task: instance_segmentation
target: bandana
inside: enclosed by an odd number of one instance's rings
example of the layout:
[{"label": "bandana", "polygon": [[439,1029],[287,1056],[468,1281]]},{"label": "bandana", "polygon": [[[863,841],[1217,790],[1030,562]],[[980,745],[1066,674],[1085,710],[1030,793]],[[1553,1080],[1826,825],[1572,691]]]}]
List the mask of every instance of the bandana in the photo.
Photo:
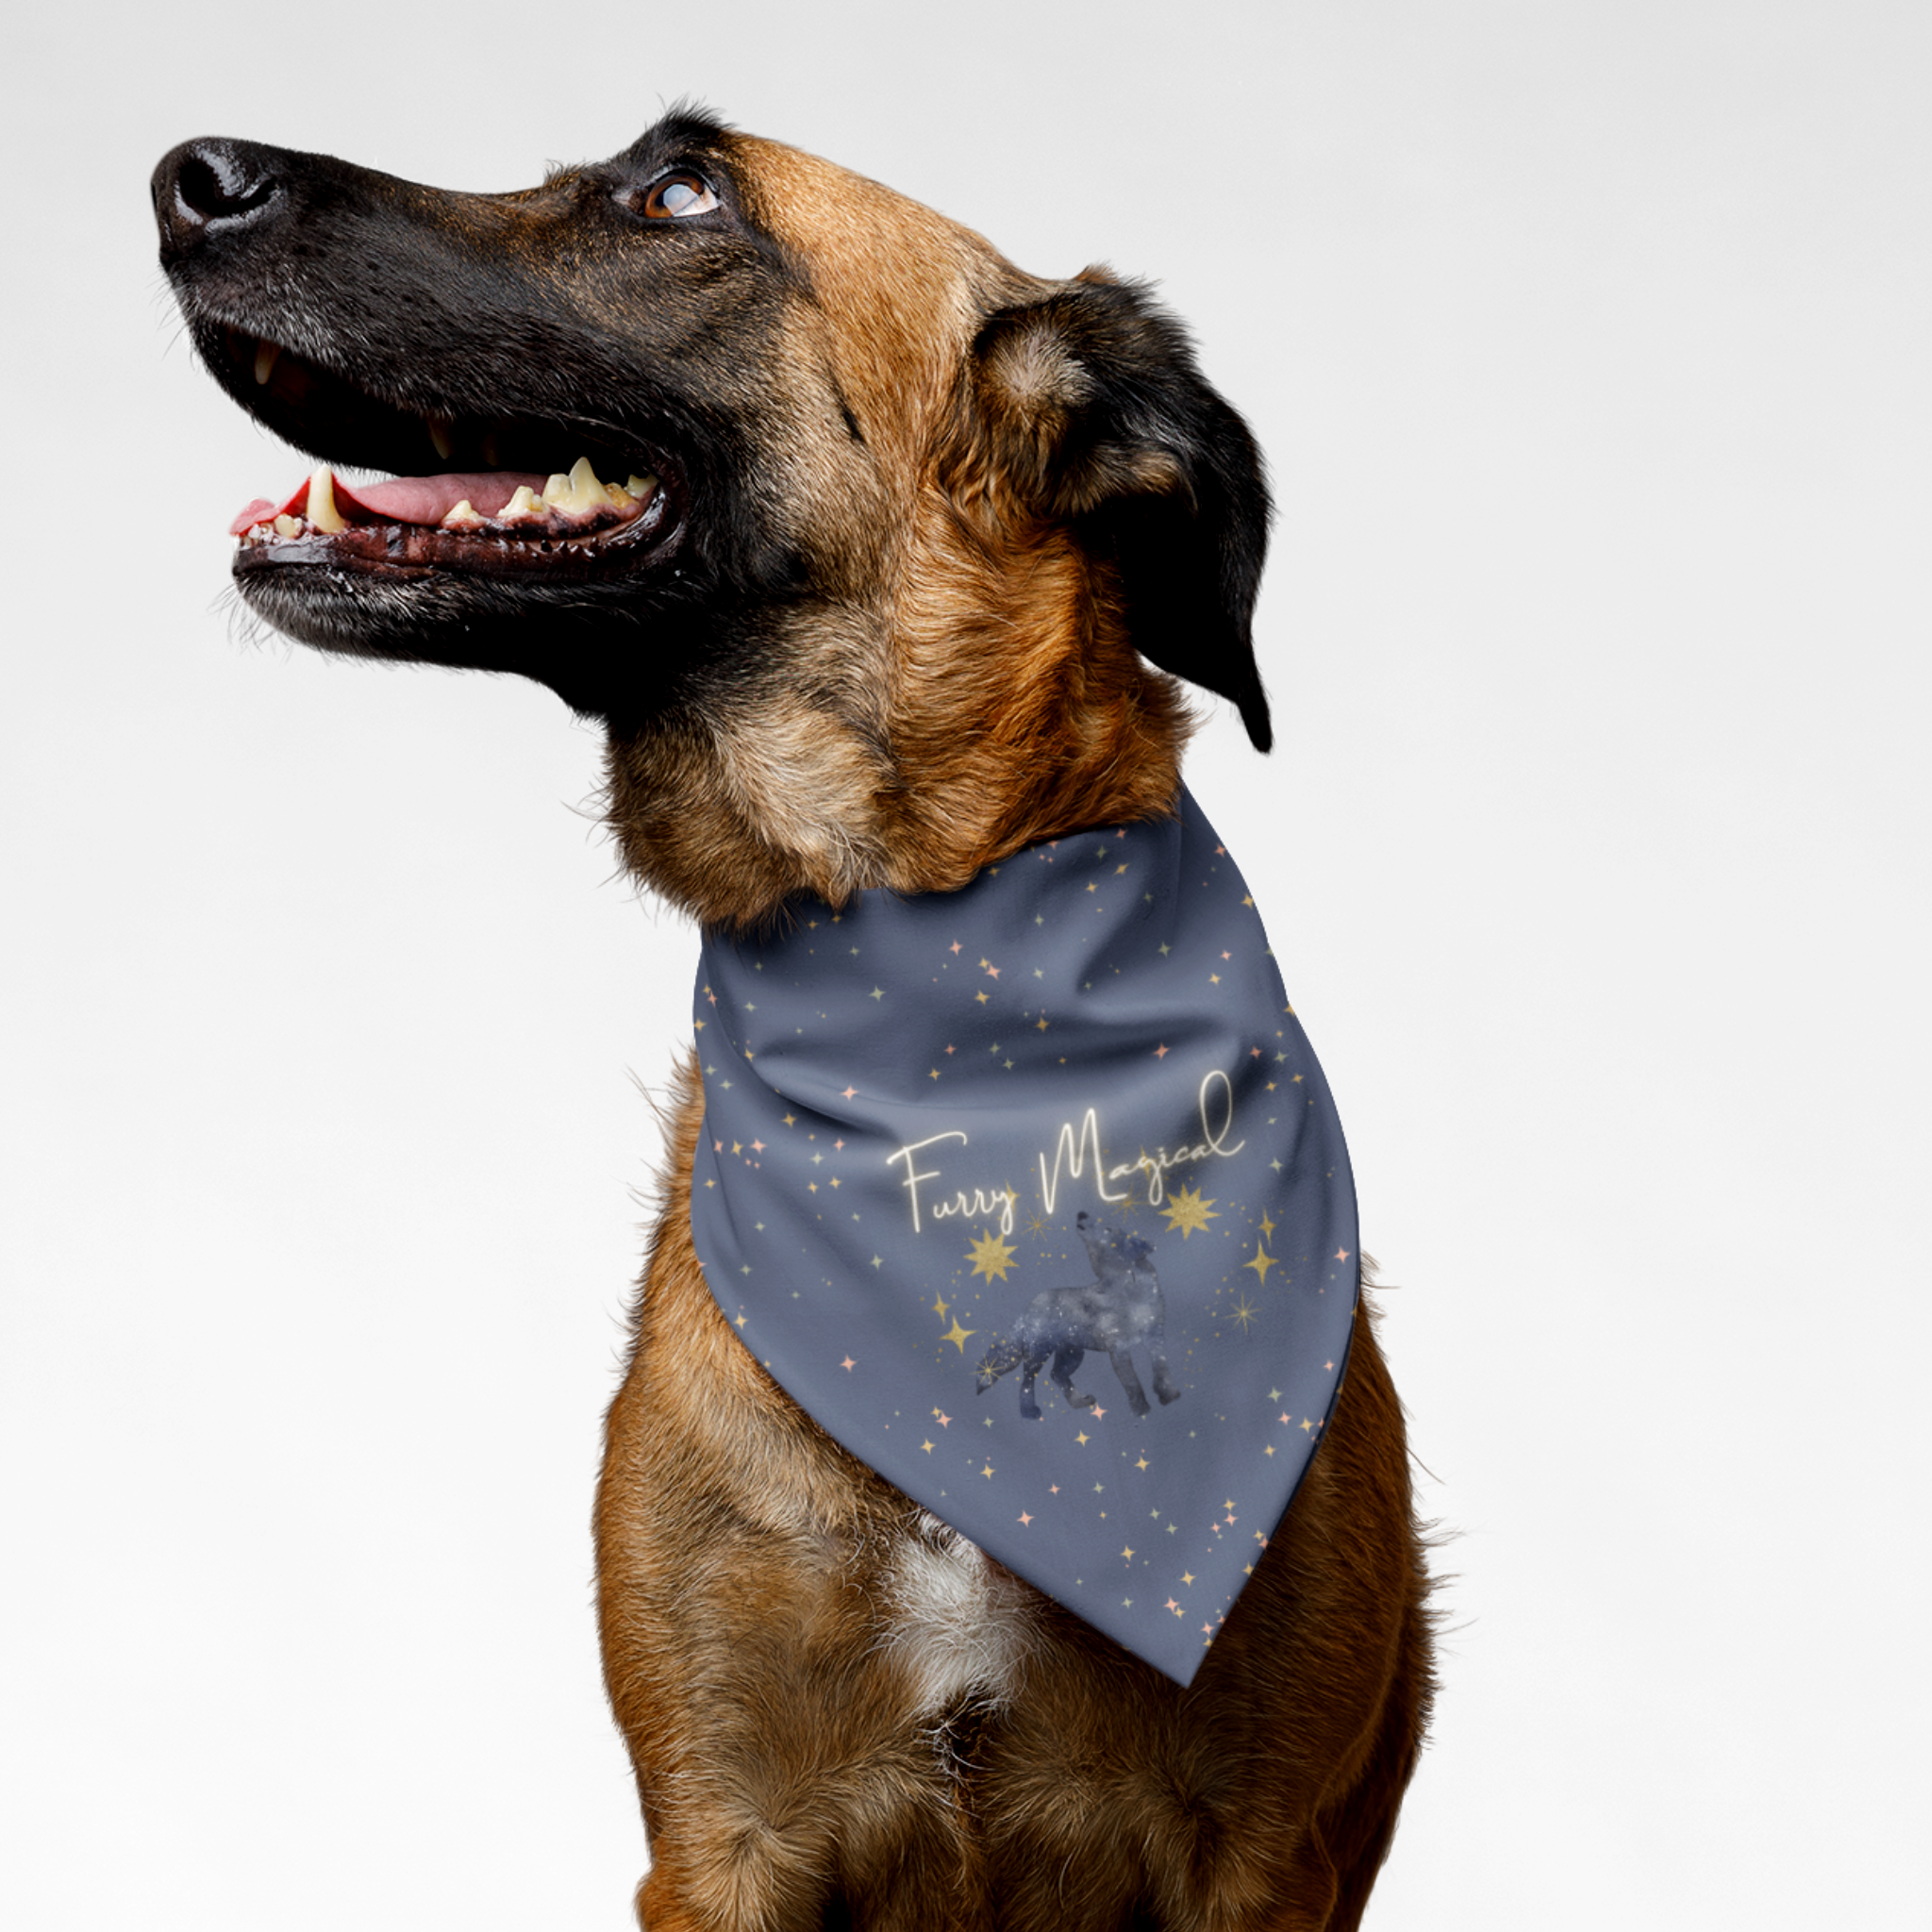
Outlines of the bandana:
[{"label": "bandana", "polygon": [[712,1295],[758,1359],[834,1439],[991,1557],[1182,1684],[1189,1683],[1297,1488],[1330,1412],[1345,1364],[1358,1278],[1355,1197],[1341,1124],[1241,874],[1185,790],[1175,817],[1072,836],[1026,849],[950,894],[861,893],[840,910],[805,898],[775,938],[706,934],[694,1010],[707,1110],[692,1169],[691,1235]]}]

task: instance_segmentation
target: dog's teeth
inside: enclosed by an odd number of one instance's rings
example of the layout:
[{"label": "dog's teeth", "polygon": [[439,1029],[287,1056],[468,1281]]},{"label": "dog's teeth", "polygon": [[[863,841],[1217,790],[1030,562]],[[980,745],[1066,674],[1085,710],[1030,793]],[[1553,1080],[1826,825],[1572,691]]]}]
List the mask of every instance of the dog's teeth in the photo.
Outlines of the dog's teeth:
[{"label": "dog's teeth", "polygon": [[588,510],[600,506],[605,500],[604,488],[588,458],[578,458],[569,474],[573,508],[579,510]]},{"label": "dog's teeth", "polygon": [[276,516],[274,520],[273,526],[279,535],[286,539],[292,539],[299,536],[302,527],[301,520],[284,513]]},{"label": "dog's teeth", "polygon": [[628,495],[635,499],[647,498],[655,492],[658,486],[658,479],[654,473],[641,475],[632,475],[624,486]]},{"label": "dog's teeth", "polygon": [[579,458],[569,473],[554,474],[548,477],[542,493],[543,501],[555,508],[572,514],[580,514],[603,508],[609,500],[588,458]]},{"label": "dog's teeth", "polygon": [[332,473],[327,466],[319,466],[311,475],[308,495],[306,516],[310,525],[325,534],[334,534],[346,529],[347,524],[338,511],[334,499]]},{"label": "dog's teeth", "polygon": [[450,424],[445,418],[430,417],[425,420],[428,436],[436,454],[443,460],[449,460],[453,455],[454,447]]},{"label": "dog's teeth", "polygon": [[483,520],[468,498],[459,501],[441,520],[441,527],[448,528],[480,524]]},{"label": "dog's teeth", "polygon": [[544,506],[527,485],[520,485],[498,516],[501,521],[540,516]]},{"label": "dog's teeth", "polygon": [[264,340],[258,342],[254,359],[253,372],[255,383],[258,386],[266,386],[280,352],[279,344]]}]

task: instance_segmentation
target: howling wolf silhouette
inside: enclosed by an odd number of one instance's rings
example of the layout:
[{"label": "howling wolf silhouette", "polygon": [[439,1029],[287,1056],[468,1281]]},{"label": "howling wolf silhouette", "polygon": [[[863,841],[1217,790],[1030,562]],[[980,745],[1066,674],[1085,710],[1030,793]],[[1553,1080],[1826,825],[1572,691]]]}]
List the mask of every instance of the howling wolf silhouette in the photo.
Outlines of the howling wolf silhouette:
[{"label": "howling wolf silhouette", "polygon": [[1072,1407],[1092,1407],[1096,1398],[1074,1390],[1071,1377],[1088,1350],[1106,1350],[1137,1418],[1150,1411],[1129,1351],[1142,1341],[1151,1343],[1155,1391],[1163,1405],[1177,1399],[1181,1391],[1173,1382],[1164,1354],[1164,1299],[1152,1261],[1152,1245],[1144,1239],[1096,1222],[1083,1209],[1075,1219],[1096,1276],[1096,1285],[1053,1289],[1039,1294],[1008,1333],[994,1341],[977,1366],[976,1392],[985,1392],[1002,1374],[1024,1368],[1019,1411],[1024,1419],[1041,1419],[1034,1389],[1039,1369],[1051,1358],[1050,1375]]}]

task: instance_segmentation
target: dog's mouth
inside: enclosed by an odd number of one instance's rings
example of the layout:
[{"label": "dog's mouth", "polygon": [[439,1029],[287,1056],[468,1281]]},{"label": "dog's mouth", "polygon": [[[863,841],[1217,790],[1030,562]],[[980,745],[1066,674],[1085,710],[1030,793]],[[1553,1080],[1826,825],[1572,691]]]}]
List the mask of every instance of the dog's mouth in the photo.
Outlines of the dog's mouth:
[{"label": "dog's mouth", "polygon": [[598,427],[512,414],[416,412],[385,401],[336,373],[270,340],[224,325],[209,346],[227,367],[217,371],[254,414],[299,446],[333,457],[358,471],[391,472],[385,480],[348,483],[325,462],[284,499],[257,498],[233,519],[237,574],[320,563],[380,576],[455,573],[495,577],[597,575],[666,547],[676,529],[666,458],[638,442],[625,447]]}]

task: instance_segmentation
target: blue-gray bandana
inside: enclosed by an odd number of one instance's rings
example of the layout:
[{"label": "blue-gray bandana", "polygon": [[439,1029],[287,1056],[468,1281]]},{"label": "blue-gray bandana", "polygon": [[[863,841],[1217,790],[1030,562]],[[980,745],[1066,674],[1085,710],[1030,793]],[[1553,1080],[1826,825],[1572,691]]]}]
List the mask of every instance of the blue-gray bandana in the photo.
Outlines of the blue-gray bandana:
[{"label": "blue-gray bandana", "polygon": [[1358,1277],[1354,1190],[1339,1119],[1241,874],[1185,790],[1175,818],[1078,834],[1026,849],[950,894],[861,893],[841,910],[801,899],[775,938],[706,933],[695,1008],[707,1111],[692,1170],[691,1233],[711,1293],[757,1358],[834,1439],[988,1554],[1181,1683],[1189,1682],[1295,1491],[1329,1415],[1345,1362]]}]

